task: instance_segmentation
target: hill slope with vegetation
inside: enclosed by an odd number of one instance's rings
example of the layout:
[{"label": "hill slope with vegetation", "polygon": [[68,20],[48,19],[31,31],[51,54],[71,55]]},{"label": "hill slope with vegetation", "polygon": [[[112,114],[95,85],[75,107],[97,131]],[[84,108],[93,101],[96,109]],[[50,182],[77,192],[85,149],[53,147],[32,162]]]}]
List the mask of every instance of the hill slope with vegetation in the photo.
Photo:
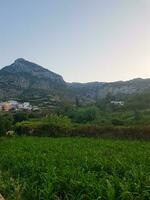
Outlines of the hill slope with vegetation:
[{"label": "hill slope with vegetation", "polygon": [[49,99],[48,97],[51,96],[52,99],[56,101],[65,101],[75,103],[77,102],[82,105],[94,103],[109,96],[110,96],[114,99],[126,99],[127,96],[131,96],[137,94],[146,93],[150,93],[150,79],[135,79],[128,81],[119,81],[110,83],[104,82],[79,83],[68,83],[63,80],[63,77],[39,65],[26,60],[22,58],[19,58],[12,64],[1,69],[0,72],[0,100],[7,100],[11,98],[26,100],[34,100],[40,101],[43,97]]}]

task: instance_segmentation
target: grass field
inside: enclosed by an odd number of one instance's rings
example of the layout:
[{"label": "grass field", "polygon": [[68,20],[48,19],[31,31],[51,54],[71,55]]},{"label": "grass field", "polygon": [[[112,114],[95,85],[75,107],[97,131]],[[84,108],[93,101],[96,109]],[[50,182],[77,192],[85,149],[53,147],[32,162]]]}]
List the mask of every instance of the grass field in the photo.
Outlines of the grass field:
[{"label": "grass field", "polygon": [[60,200],[64,199],[69,200],[121,200],[146,200],[150,199],[150,142],[139,141],[113,140],[106,140],[86,138],[48,138],[26,137],[16,138],[0,138],[0,193],[4,196],[6,200]]}]

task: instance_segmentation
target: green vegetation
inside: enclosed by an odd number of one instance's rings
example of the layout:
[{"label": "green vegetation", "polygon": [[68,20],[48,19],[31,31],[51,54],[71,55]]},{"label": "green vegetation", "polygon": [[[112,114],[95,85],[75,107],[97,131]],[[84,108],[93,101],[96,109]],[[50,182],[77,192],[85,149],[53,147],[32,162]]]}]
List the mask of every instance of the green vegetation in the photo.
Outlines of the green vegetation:
[{"label": "green vegetation", "polygon": [[82,138],[56,138],[19,137],[17,138],[0,138],[0,193],[8,200],[56,200],[60,199],[73,200],[92,200],[96,199],[107,200],[146,200],[150,199],[150,143],[148,142],[136,141],[106,140]]},{"label": "green vegetation", "polygon": [[[150,199],[150,143],[142,140],[150,140],[150,110],[147,108],[139,108],[137,105],[133,110],[132,103],[122,107],[110,104],[109,98],[94,105],[82,106],[73,106],[68,103],[61,105],[54,111],[46,110],[37,113],[23,112],[0,113],[0,145],[0,193],[8,200],[89,200],[146,200]],[[10,138],[3,137],[7,131],[7,136],[15,136]],[[134,139],[133,141],[122,140],[120,139]],[[82,138],[86,136],[92,138]],[[99,138],[108,138],[106,140]],[[31,137],[33,136],[39,136],[41,137]],[[42,136],[50,136],[44,138]],[[135,139],[140,139],[138,142]]]},{"label": "green vegetation", "polygon": [[24,121],[16,123],[15,128],[15,129],[19,136],[20,135],[26,135],[49,136],[60,136],[67,135],[67,133],[70,129],[71,125],[71,122],[69,118],[64,116],[59,116],[55,114],[39,119],[33,119],[29,121]]},{"label": "green vegetation", "polygon": [[12,129],[13,119],[12,115],[6,114],[2,114],[4,115],[0,115],[0,136],[3,136],[8,130]]},{"label": "green vegetation", "polygon": [[0,136],[5,135],[7,131],[15,130],[15,132],[19,135],[47,136],[95,136],[105,137],[112,138],[133,138],[150,139],[150,109],[138,110],[126,110],[124,107],[116,106],[108,105],[107,106],[107,102],[104,107],[105,111],[97,105],[98,106],[94,105],[82,107],[74,107],[66,104],[65,109],[54,111],[49,114],[50,112],[37,113],[23,112],[2,113],[0,116]]},{"label": "green vegetation", "polygon": [[73,122],[80,123],[86,123],[93,122],[98,119],[99,115],[99,111],[97,107],[95,106],[91,106],[89,107],[85,107],[79,108],[81,107],[73,109],[67,113],[70,118],[71,118]]}]

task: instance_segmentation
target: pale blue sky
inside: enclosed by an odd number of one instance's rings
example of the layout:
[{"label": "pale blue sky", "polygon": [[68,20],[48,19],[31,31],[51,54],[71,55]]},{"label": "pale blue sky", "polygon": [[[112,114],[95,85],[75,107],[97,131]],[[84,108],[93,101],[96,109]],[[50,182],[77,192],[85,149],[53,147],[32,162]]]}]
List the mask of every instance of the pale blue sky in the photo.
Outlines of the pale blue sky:
[{"label": "pale blue sky", "polygon": [[21,57],[37,63],[53,71],[62,75],[66,81],[76,81],[80,82],[99,81],[108,81],[125,80],[138,77],[150,77],[150,0],[0,0],[0,68],[11,63],[17,58]]}]

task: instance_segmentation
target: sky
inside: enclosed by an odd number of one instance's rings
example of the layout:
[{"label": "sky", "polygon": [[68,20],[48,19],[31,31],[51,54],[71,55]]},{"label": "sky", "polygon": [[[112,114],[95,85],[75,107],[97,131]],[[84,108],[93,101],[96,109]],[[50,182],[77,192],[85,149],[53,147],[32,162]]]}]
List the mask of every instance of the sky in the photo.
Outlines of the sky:
[{"label": "sky", "polygon": [[79,82],[104,81],[108,82],[122,80],[128,80],[134,78],[150,78],[150,0],[0,0],[0,68],[12,63],[18,58],[23,58],[41,65],[46,68],[63,76],[65,80],[69,82]]}]

